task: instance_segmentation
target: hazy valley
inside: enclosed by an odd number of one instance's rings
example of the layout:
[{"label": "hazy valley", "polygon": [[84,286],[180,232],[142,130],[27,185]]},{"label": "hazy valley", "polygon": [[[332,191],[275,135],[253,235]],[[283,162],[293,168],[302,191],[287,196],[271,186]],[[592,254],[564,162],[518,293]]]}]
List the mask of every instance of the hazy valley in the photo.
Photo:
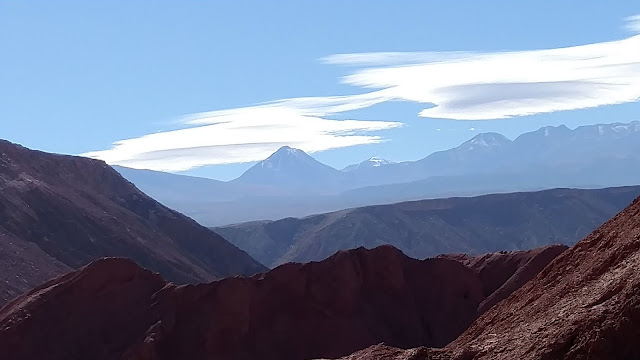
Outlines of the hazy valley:
[{"label": "hazy valley", "polygon": [[304,262],[321,260],[340,250],[362,247],[371,248],[386,244],[392,245],[411,257],[421,259],[447,253],[464,253],[476,255],[489,252],[527,250],[553,244],[573,245],[621,210],[640,194],[640,186],[590,190],[562,189],[517,193],[487,195],[475,197],[427,200],[356,208],[302,218],[287,218],[275,221],[259,221],[214,228],[215,231],[265,265],[272,267],[288,262]]}]

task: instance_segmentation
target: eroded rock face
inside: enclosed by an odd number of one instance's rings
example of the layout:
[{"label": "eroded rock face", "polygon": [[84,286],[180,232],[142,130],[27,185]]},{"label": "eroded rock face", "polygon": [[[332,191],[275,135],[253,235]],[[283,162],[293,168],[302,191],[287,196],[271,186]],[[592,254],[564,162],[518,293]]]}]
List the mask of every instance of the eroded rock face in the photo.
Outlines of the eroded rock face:
[{"label": "eroded rock face", "polygon": [[8,303],[0,312],[0,353],[8,355],[13,359],[115,359],[114,355],[122,352],[153,323],[154,317],[151,311],[152,296],[166,284],[158,275],[142,269],[130,260],[115,258],[105,258],[92,263],[81,269],[53,280],[34,289],[27,294]]},{"label": "eroded rock face", "polygon": [[[532,280],[481,316],[469,329],[442,350],[425,351],[415,359],[450,359],[461,360],[484,359],[568,359],[640,359],[640,248],[640,197],[627,208],[577,244],[559,256]],[[377,359],[376,352],[388,351],[398,358],[411,355],[412,350],[387,349],[379,344],[353,355],[347,359]]]},{"label": "eroded rock face", "polygon": [[[286,264],[267,273],[248,277],[232,277],[208,284],[179,286],[165,283],[161,278],[122,259],[99,260],[79,270],[52,281],[9,303],[0,313],[0,353],[12,353],[15,359],[62,359],[75,358],[147,360],[182,359],[305,359],[324,357],[339,357],[381,342],[398,347],[409,348],[422,345],[444,346],[465,330],[478,315],[478,308],[487,299],[480,269],[502,266],[510,261],[489,261],[491,257],[472,263],[481,265],[476,269],[465,265],[465,261],[437,258],[419,261],[409,258],[390,245],[369,250],[363,248],[340,252],[323,261],[305,264]],[[537,258],[524,253],[514,253],[517,258]]]},{"label": "eroded rock face", "polygon": [[485,298],[478,308],[478,313],[482,314],[490,308],[507,297],[534,277],[555,258],[569,248],[565,245],[552,245],[528,251],[503,252],[493,253],[477,256],[470,256],[462,254],[442,255],[441,257],[457,260],[473,270],[478,274],[482,283]]},{"label": "eroded rock face", "polygon": [[629,207],[560,256],[532,281],[483,316],[469,329],[448,347],[455,359],[471,358],[514,359],[640,359],[640,253],[640,198]]},{"label": "eroded rock face", "polygon": [[169,280],[181,283],[203,282],[235,274],[253,274],[267,269],[246,254],[213,232],[199,225],[192,220],[165,207],[141,192],[104,162],[80,157],[58,155],[30,150],[0,139],[0,304],[53,277],[82,266],[100,257],[111,256],[127,257],[144,267],[160,273]]},{"label": "eroded rock face", "polygon": [[306,359],[318,356],[338,356],[383,340],[401,346],[426,343],[444,345],[467,327],[474,317],[477,306],[482,300],[481,290],[474,273],[455,261],[440,259],[421,261],[408,258],[392,247],[381,247],[373,250],[359,249],[340,253],[320,263],[284,265],[260,277],[228,279],[210,285],[194,286],[163,290],[159,306],[164,326],[148,335],[158,340],[141,344],[135,354],[156,354],[152,356],[131,356],[137,359],[210,358],[233,359]]}]

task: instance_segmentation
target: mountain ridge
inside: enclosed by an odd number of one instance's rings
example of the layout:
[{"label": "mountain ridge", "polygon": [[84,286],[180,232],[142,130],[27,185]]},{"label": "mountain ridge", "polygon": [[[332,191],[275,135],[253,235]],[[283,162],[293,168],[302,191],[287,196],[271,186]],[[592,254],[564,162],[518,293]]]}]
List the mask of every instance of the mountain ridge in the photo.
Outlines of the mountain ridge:
[{"label": "mountain ridge", "polygon": [[269,267],[292,261],[303,262],[322,259],[336,251],[363,246],[370,248],[384,244],[394,245],[408,255],[415,258],[424,258],[443,253],[462,252],[474,254],[504,250],[526,250],[554,243],[573,244],[620,211],[640,194],[640,186],[589,190],[563,189],[488,195],[465,198],[445,198],[360,207],[299,218],[286,218],[274,221],[259,221],[213,228],[217,232]]},{"label": "mountain ridge", "polygon": [[517,270],[530,264],[550,261],[544,254],[556,256],[567,249],[559,246],[525,252],[507,253],[478,260],[479,266],[473,269],[454,259],[436,258],[421,261],[409,258],[393,247],[383,246],[369,250],[361,248],[337,253],[320,262],[283,265],[269,272],[249,277],[232,277],[206,284],[179,286],[168,284],[159,276],[139,267],[129,260],[113,258],[97,260],[80,269],[44,284],[0,308],[0,353],[12,353],[12,360],[74,358],[143,360],[178,359],[282,359],[301,360],[319,356],[340,356],[381,341],[400,346],[427,344],[442,346],[457,336],[479,315],[479,304],[486,298],[485,283],[505,279],[482,279],[482,269],[497,269],[522,285],[529,278],[519,276]]}]

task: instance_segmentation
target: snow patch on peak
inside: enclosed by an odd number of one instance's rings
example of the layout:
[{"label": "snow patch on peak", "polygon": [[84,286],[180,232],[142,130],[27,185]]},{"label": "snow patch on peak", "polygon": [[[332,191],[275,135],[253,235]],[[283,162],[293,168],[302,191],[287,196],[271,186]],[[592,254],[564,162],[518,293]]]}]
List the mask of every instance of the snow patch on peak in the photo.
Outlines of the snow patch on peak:
[{"label": "snow patch on peak", "polygon": [[616,132],[620,132],[627,131],[630,129],[631,125],[614,125],[612,128],[613,131]]},{"label": "snow patch on peak", "polygon": [[[623,135],[636,132],[640,132],[640,122],[636,121],[633,121],[629,123],[622,123],[600,124],[597,125],[598,133],[600,136],[604,136],[604,135],[613,133],[619,135]],[[586,126],[580,127],[577,130],[581,128],[593,128],[590,126]]]},{"label": "snow patch on peak", "polygon": [[471,139],[461,145],[460,148],[465,149],[469,151],[473,150],[477,148],[488,148],[498,146],[503,146],[511,141],[499,133],[483,133],[475,136]]},{"label": "snow patch on peak", "polygon": [[273,169],[282,168],[285,164],[298,163],[306,163],[315,162],[315,160],[303,151],[299,149],[288,147],[290,146],[284,146],[280,148],[266,159],[260,162],[259,161],[259,166],[263,168]]},{"label": "snow patch on peak", "polygon": [[288,146],[284,146],[280,148],[273,154],[270,156],[279,155],[300,155],[305,153],[301,149],[292,148]]},{"label": "snow patch on peak", "polygon": [[347,172],[355,170],[362,168],[375,168],[380,167],[386,165],[395,164],[395,162],[381,158],[381,157],[374,156],[368,159],[357,164],[350,165],[344,168],[342,171]]},{"label": "snow patch on peak", "polygon": [[371,158],[365,161],[365,163],[368,163],[372,165],[370,166],[377,167],[384,165],[392,164],[395,162],[378,157],[371,157]]}]

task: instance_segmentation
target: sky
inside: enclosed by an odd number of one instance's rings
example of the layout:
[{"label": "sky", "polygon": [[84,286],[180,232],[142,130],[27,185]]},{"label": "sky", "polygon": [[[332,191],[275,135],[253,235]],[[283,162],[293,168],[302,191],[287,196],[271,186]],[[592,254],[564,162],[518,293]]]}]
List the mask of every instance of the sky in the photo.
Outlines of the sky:
[{"label": "sky", "polygon": [[565,124],[572,128],[582,125],[640,120],[640,5],[633,2],[536,1],[429,1],[181,1],[34,1],[24,2],[0,0],[0,137],[43,151],[97,157],[110,163],[229,180],[283,145],[301,148],[328,165],[340,168],[376,155],[394,161],[416,160],[433,152],[456,146],[480,132],[499,132],[510,138],[544,126]]}]

